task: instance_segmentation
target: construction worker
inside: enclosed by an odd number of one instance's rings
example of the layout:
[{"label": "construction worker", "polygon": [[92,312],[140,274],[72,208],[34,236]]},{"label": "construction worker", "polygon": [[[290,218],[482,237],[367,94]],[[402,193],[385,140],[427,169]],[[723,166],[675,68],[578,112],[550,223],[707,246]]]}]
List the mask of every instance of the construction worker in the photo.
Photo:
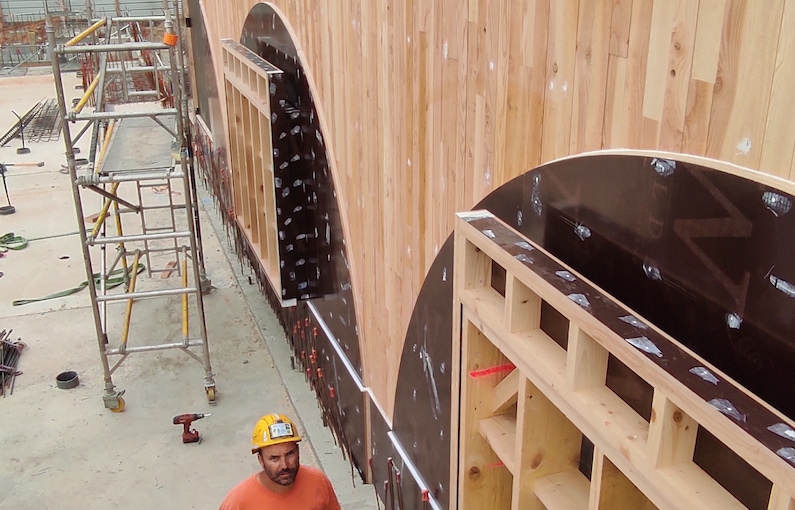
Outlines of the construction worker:
[{"label": "construction worker", "polygon": [[270,414],[260,418],[254,427],[251,441],[252,453],[256,455],[262,470],[243,481],[230,491],[220,506],[220,510],[263,510],[278,509],[301,510],[339,510],[340,506],[330,481],[322,471],[310,466],[300,466],[298,443],[301,439],[293,422],[282,414]]}]

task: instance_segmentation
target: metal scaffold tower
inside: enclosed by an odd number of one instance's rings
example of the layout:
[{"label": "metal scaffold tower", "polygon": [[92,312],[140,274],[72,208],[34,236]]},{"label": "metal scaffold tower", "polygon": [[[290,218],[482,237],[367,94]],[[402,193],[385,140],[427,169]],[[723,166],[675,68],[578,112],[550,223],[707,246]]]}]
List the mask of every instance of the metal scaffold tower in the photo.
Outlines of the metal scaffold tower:
[{"label": "metal scaffold tower", "polygon": [[[195,179],[189,160],[188,115],[179,1],[163,0],[163,16],[93,18],[87,1],[88,18],[94,23],[64,44],[57,44],[54,32],[57,14],[47,13],[46,27],[65,144],[68,172],[71,182],[96,333],[104,374],[104,406],[117,413],[125,408],[123,393],[113,382],[113,374],[131,354],[179,348],[204,366],[204,389],[211,404],[216,402],[216,386],[211,367],[202,293],[212,288],[204,273]],[[133,315],[134,304],[159,298],[172,302],[181,297],[181,339],[178,320],[166,322],[162,338],[136,338],[133,322],[152,321],[151,308]],[[75,54],[80,58],[85,93],[67,106],[60,63]],[[90,154],[85,165],[76,164],[77,141],[91,130]],[[94,199],[99,209],[89,230],[85,213],[89,199]],[[133,225],[121,220],[138,215]],[[153,311],[158,314],[169,307],[161,306]],[[114,305],[126,305],[123,312]],[[172,322],[175,332],[167,331]]]}]

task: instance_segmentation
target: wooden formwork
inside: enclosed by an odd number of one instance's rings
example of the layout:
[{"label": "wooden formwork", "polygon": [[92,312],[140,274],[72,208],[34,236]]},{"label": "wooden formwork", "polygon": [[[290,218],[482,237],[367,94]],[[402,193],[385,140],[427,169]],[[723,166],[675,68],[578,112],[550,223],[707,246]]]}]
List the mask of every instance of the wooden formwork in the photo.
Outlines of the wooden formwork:
[{"label": "wooden formwork", "polygon": [[[724,486],[693,457],[701,434],[709,434],[739,458],[737,464],[765,480],[770,494],[763,494],[761,507],[771,510],[795,509],[795,424],[735,383],[731,379],[487,212],[459,213],[455,225],[454,354],[453,394],[460,389],[460,402],[454,401],[451,474],[451,487],[457,487],[458,509],[507,508],[519,509],[610,508],[730,509],[754,507],[736,487]],[[610,359],[623,364],[654,392],[648,412],[634,406],[606,383]],[[567,337],[555,339],[543,330],[543,314],[558,313],[568,321]],[[622,336],[605,318],[620,317],[626,327]],[[673,365],[693,367],[678,374]],[[634,327],[637,335],[625,334]]]},{"label": "wooden formwork", "polygon": [[[746,0],[497,0],[327,1],[269,0],[291,30],[275,38],[291,40],[306,72],[311,73],[315,101],[329,128],[324,133],[334,152],[332,167],[345,223],[364,361],[375,369],[364,372],[365,382],[392,419],[406,330],[427,273],[451,230],[453,213],[469,209],[510,180],[549,161],[594,150],[624,148],[665,151],[709,157],[795,180],[795,132],[790,104],[795,81],[792,34],[795,23],[795,0],[750,1]],[[195,0],[194,23],[202,12],[219,89],[223,93],[222,38],[240,39],[247,18],[260,0]]]},{"label": "wooden formwork", "polygon": [[249,50],[233,41],[225,40],[222,46],[222,56],[226,101],[229,120],[229,146],[234,194],[234,214],[254,251],[258,254],[265,273],[274,289],[281,289],[277,236],[274,179],[271,136],[271,115],[269,98],[270,74],[282,72],[267,64]]}]

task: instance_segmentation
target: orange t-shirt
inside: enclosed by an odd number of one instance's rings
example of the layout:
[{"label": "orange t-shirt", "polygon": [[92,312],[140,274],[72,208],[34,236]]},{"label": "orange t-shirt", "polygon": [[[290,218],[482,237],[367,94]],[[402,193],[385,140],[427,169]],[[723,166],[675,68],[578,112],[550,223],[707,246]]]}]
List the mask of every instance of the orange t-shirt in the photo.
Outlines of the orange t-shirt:
[{"label": "orange t-shirt", "polygon": [[256,473],[243,481],[230,491],[220,506],[220,510],[278,510],[282,509],[299,510],[341,510],[335,493],[330,482],[324,473],[318,469],[310,466],[300,466],[293,488],[283,493],[275,493],[264,487],[258,480]]}]

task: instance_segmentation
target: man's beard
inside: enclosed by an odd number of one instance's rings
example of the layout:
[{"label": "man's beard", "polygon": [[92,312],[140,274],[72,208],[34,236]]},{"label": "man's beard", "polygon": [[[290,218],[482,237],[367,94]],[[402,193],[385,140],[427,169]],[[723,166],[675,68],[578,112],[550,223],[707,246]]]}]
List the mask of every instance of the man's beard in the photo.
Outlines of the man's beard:
[{"label": "man's beard", "polygon": [[282,470],[276,473],[272,474],[269,471],[265,470],[269,478],[275,483],[282,486],[289,486],[294,483],[300,466],[291,469],[290,468]]}]

